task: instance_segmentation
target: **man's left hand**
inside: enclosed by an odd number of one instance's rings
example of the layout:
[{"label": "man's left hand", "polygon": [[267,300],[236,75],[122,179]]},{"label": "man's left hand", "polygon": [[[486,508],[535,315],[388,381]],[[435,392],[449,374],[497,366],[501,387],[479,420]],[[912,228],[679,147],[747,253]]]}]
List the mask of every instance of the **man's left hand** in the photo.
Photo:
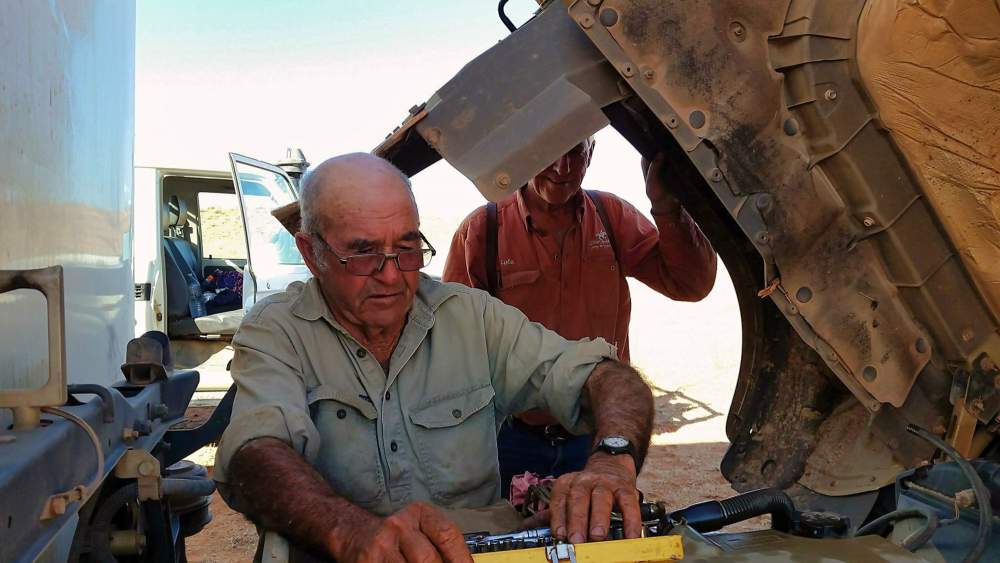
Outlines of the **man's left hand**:
[{"label": "man's left hand", "polygon": [[646,185],[646,193],[652,205],[653,212],[680,212],[680,204],[676,197],[668,190],[663,181],[665,162],[665,157],[663,153],[658,153],[651,162],[644,158],[640,159]]},{"label": "man's left hand", "polygon": [[638,492],[636,488],[636,470],[633,458],[628,455],[613,456],[602,451],[592,455],[583,471],[563,475],[555,482],[550,499],[550,527],[555,537],[575,543],[604,540],[608,537],[612,509],[617,507],[624,519],[624,534],[626,538],[641,538],[642,526]]}]

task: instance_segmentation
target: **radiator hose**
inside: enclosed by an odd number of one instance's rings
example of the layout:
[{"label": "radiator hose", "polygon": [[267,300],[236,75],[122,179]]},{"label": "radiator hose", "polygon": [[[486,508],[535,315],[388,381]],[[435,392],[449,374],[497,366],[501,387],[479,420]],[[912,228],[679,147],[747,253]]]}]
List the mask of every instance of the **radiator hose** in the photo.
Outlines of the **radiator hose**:
[{"label": "radiator hose", "polygon": [[791,529],[795,508],[790,498],[782,490],[770,488],[752,491],[719,501],[708,501],[692,505],[688,507],[668,514],[665,518],[675,523],[686,522],[688,526],[700,532],[709,532],[718,530],[728,525],[763,515],[770,515],[772,519],[772,528],[786,533]]}]

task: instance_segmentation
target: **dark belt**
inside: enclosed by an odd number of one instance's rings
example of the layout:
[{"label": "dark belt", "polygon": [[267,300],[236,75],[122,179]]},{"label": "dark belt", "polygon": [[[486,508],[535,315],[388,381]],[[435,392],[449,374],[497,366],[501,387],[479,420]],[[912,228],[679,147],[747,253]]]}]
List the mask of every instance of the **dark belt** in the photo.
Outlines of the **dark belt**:
[{"label": "dark belt", "polygon": [[523,429],[535,435],[550,442],[552,446],[560,445],[575,436],[570,433],[560,424],[538,425],[530,425],[515,417],[511,417],[510,421],[513,426]]}]

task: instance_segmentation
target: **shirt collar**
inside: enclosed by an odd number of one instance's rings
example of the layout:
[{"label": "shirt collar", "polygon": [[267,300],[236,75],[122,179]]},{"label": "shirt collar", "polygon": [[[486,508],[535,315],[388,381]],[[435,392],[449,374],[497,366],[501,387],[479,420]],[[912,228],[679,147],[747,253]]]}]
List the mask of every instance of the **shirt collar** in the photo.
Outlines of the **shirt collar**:
[{"label": "shirt collar", "polygon": [[[442,283],[421,272],[417,292],[409,313],[409,319],[429,329],[434,323],[435,313],[439,306],[454,294],[446,289]],[[322,318],[339,330],[344,331],[343,327],[336,321],[326,302],[318,281],[315,277],[310,277],[305,283],[303,290],[292,307],[292,313],[306,321],[315,321]]]},{"label": "shirt collar", "polygon": [[[515,197],[518,210],[524,223],[525,227],[528,232],[534,232],[535,230],[530,212],[524,197],[523,192],[529,188],[525,185],[515,193]],[[576,216],[578,221],[582,221],[585,209],[585,203],[584,190],[581,188],[574,197],[574,204],[577,212]]]}]

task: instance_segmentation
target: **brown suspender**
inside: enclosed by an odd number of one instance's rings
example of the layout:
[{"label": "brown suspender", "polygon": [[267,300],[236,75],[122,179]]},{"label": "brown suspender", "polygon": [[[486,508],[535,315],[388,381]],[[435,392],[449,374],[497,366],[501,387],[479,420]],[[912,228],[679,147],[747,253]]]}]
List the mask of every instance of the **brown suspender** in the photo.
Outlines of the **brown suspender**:
[{"label": "brown suspender", "polygon": [[612,227],[601,198],[597,196],[596,192],[585,190],[585,192],[595,206],[598,215],[608,237],[611,248],[617,264],[619,260],[616,241]]},{"label": "brown suspender", "polygon": [[[488,202],[486,208],[486,251],[485,260],[487,279],[487,291],[497,298],[500,285],[498,262],[498,209],[496,203]],[[585,189],[584,192],[593,203],[602,224],[608,237],[616,262],[619,262],[616,239],[601,198],[594,192]]]},{"label": "brown suspender", "polygon": [[495,297],[498,296],[499,283],[498,258],[498,212],[496,203],[492,202],[487,202],[486,215],[486,254],[485,259],[487,278],[487,291]]}]

